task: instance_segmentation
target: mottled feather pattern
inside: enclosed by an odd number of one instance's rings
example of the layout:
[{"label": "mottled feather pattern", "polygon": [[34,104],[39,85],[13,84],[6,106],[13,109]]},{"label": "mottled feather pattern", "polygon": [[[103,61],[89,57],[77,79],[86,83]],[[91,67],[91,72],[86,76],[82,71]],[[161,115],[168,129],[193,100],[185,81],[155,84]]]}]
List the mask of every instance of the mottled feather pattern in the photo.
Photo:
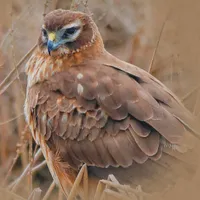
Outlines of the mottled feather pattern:
[{"label": "mottled feather pattern", "polygon": [[[104,167],[109,165],[116,166],[120,165],[125,167],[131,165],[133,161],[142,163],[148,159],[148,157],[153,157],[153,159],[160,158],[162,147],[161,141],[162,137],[172,144],[180,144],[181,139],[186,132],[184,125],[178,120],[158,101],[157,101],[143,85],[123,72],[120,72],[111,67],[98,65],[92,66],[90,64],[71,67],[65,72],[58,72],[42,83],[37,84],[29,89],[30,96],[37,94],[37,98],[29,99],[31,107],[30,110],[35,111],[30,114],[34,117],[36,125],[35,129],[41,134],[44,135],[45,139],[50,146],[56,151],[61,151],[60,156],[64,160],[70,156],[71,164],[75,169],[83,163]],[[107,154],[108,160],[103,162],[95,157],[90,158],[91,148],[93,153],[103,157]],[[60,145],[55,147],[54,140],[58,140],[63,143],[64,152],[60,150]],[[82,151],[83,158],[78,158],[80,151]],[[78,91],[78,85],[82,85],[82,91]],[[88,144],[88,149],[82,146]],[[70,151],[66,150],[71,147]],[[126,148],[130,148],[128,152]],[[34,115],[38,116],[35,119]]]}]

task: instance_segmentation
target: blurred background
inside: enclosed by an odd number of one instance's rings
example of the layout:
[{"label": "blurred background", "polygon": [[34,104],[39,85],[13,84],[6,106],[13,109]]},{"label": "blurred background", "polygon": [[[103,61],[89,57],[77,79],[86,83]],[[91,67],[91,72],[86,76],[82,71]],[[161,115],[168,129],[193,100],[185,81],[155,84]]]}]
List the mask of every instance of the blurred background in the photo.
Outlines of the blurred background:
[{"label": "blurred background", "polygon": [[[199,90],[200,62],[200,25],[198,22],[200,15],[200,4],[199,0],[125,0],[88,0],[87,5],[83,2],[79,4],[80,1],[64,0],[0,0],[0,90],[4,91],[0,98],[0,180],[2,183],[0,188],[8,184],[12,188],[16,181],[32,161],[35,146],[25,122],[23,112],[23,106],[25,97],[26,81],[26,77],[23,70],[27,58],[20,60],[36,45],[42,23],[43,16],[50,11],[57,8],[70,9],[70,8],[88,12],[88,6],[91,13],[100,30],[107,50],[119,58],[138,66],[146,70],[152,74],[171,89],[183,102],[188,109],[198,117],[200,112]],[[42,189],[42,195],[46,194],[46,191],[54,188],[55,192],[51,192],[51,197],[45,196],[49,199],[54,199],[58,192],[61,200],[63,195],[51,185],[52,179],[45,164],[40,156],[37,162],[40,168],[33,172],[33,177],[29,170],[14,190],[19,195],[26,199],[30,196],[32,189],[39,187]],[[9,82],[9,74],[19,67],[16,78],[14,82]],[[18,198],[12,193],[6,190],[13,199]],[[195,182],[200,183],[199,179]]]}]

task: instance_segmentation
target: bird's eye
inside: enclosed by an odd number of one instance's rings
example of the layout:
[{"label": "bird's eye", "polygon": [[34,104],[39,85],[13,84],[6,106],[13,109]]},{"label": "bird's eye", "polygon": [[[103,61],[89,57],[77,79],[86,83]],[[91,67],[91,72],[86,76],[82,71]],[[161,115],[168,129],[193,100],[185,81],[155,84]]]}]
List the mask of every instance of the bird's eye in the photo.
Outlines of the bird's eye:
[{"label": "bird's eye", "polygon": [[63,35],[64,38],[68,37],[70,35],[74,34],[78,29],[78,27],[72,27],[67,29],[66,29]]},{"label": "bird's eye", "polygon": [[47,31],[44,29],[42,29],[42,33],[44,37],[47,37]]}]

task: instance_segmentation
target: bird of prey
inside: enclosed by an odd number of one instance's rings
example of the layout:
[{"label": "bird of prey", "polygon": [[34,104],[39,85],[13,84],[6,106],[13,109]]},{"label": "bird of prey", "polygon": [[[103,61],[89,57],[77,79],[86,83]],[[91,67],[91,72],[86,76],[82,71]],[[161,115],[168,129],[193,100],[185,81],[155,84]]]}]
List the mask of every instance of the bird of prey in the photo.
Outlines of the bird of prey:
[{"label": "bird of prey", "polygon": [[[96,25],[90,16],[81,12],[58,9],[49,13],[44,17],[44,21],[39,38],[37,48],[26,65],[26,71],[28,78],[25,106],[25,116],[35,142],[40,145],[50,171],[55,181],[72,200],[76,192],[74,188],[79,191],[87,190],[89,184],[101,179],[110,174],[114,174],[117,180],[131,184],[141,180],[150,187],[152,178],[154,183],[159,173],[147,170],[156,169],[160,166],[155,164],[164,156],[166,157],[165,149],[170,146],[174,152],[186,152],[193,144],[186,144],[193,137],[199,137],[198,131],[199,129],[192,116],[173,93],[158,80],[147,72],[135,66],[116,58],[105,50],[102,38]],[[162,162],[161,172],[167,168]],[[171,163],[168,167],[173,171],[173,167]],[[159,185],[163,184],[159,178]],[[83,192],[85,196],[88,196],[87,192]]]}]

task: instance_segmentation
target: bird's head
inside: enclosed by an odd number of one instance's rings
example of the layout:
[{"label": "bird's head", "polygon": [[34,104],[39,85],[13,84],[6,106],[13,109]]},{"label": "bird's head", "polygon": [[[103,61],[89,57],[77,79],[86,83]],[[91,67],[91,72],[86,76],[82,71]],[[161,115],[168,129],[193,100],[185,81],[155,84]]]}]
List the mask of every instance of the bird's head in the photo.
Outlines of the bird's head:
[{"label": "bird's head", "polygon": [[43,52],[50,55],[57,54],[55,55],[62,54],[60,55],[67,54],[71,54],[82,50],[88,48],[86,47],[92,46],[97,38],[100,39],[101,44],[101,37],[97,27],[93,21],[90,16],[84,13],[71,11],[67,10],[58,9],[51,12],[44,17],[44,23],[42,27],[41,32],[39,39],[39,46]]}]

